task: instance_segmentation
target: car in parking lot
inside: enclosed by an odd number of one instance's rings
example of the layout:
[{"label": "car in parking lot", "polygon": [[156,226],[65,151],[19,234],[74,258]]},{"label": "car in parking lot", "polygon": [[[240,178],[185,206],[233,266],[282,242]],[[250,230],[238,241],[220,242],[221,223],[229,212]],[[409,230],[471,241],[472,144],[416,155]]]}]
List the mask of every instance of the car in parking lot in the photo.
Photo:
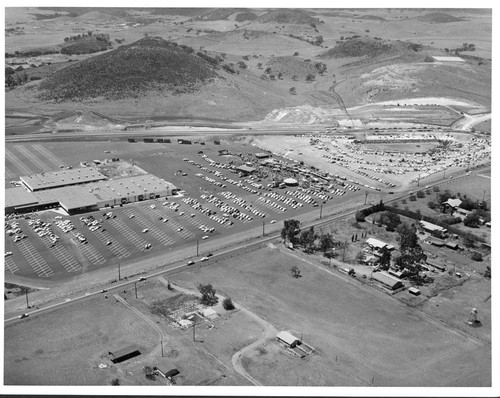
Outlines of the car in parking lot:
[{"label": "car in parking lot", "polygon": [[277,222],[276,220],[271,220],[270,223],[273,224]]},{"label": "car in parking lot", "polygon": [[144,228],[142,231],[144,233],[146,233],[150,230],[148,228]]},{"label": "car in parking lot", "polygon": [[208,257],[202,257],[200,261],[202,261],[203,262],[208,260]]},{"label": "car in parking lot", "polygon": [[179,232],[183,231],[183,227],[180,227],[176,230]]},{"label": "car in parking lot", "polygon": [[106,246],[108,246],[112,244],[112,242],[111,241],[107,241],[106,244]]},{"label": "car in parking lot", "polygon": [[149,249],[153,246],[149,243],[148,243],[144,246],[145,249]]},{"label": "car in parking lot", "polygon": [[209,238],[210,237],[206,235],[201,238],[204,240],[205,240]]},{"label": "car in parking lot", "polygon": [[132,214],[128,217],[131,219],[135,217],[135,216],[136,215]]}]

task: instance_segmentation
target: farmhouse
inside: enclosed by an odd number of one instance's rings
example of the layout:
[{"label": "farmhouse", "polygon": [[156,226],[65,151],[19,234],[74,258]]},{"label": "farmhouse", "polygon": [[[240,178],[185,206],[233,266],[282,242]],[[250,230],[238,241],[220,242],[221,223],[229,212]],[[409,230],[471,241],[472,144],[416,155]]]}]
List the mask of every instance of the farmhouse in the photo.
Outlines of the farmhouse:
[{"label": "farmhouse", "polygon": [[117,350],[111,351],[109,353],[111,360],[114,363],[119,363],[139,355],[141,354],[137,346],[133,345],[130,345],[123,348]]},{"label": "farmhouse", "polygon": [[449,198],[448,200],[442,203],[443,209],[445,211],[449,209],[451,212],[452,213],[459,210],[459,207],[462,202],[460,199],[453,199]]},{"label": "farmhouse", "polygon": [[386,248],[389,250],[393,250],[396,248],[395,247],[377,239],[373,238],[368,238],[366,241],[367,244],[374,250],[380,250],[384,248]]},{"label": "farmhouse", "polygon": [[376,272],[372,274],[372,279],[373,279],[379,282],[389,289],[394,290],[404,286],[402,281],[398,278],[391,275],[383,271],[379,272]]},{"label": "farmhouse", "polygon": [[444,228],[426,221],[421,220],[420,223],[421,227],[426,231],[432,233],[441,234],[445,234],[447,231],[448,230]]},{"label": "farmhouse", "polygon": [[256,153],[255,156],[259,159],[263,159],[272,157],[271,156],[271,154],[264,152],[259,152],[261,153]]},{"label": "farmhouse", "polygon": [[436,238],[432,237],[429,237],[427,240],[428,243],[435,246],[439,247],[443,247],[445,244],[445,242],[441,239]]},{"label": "farmhouse", "polygon": [[427,257],[426,262],[427,264],[443,272],[447,269],[446,268],[443,264],[428,258]]},{"label": "farmhouse", "polygon": [[284,331],[282,331],[277,334],[277,339],[285,344],[290,347],[293,348],[299,344],[300,344],[300,340],[288,332]]}]

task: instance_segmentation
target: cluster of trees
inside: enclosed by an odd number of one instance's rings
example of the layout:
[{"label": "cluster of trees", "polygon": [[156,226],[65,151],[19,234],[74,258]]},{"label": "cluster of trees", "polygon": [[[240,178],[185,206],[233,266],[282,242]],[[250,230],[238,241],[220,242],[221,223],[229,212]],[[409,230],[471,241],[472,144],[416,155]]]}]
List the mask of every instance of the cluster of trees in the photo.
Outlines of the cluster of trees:
[{"label": "cluster of trees", "polygon": [[284,241],[292,243],[295,246],[299,245],[305,253],[312,253],[315,251],[321,251],[327,256],[331,256],[331,248],[340,247],[342,243],[334,240],[332,235],[329,233],[322,233],[324,232],[317,233],[313,226],[305,230],[301,230],[299,220],[290,219],[284,221],[284,226],[281,231],[281,236]]},{"label": "cluster of trees", "polygon": [[355,213],[355,217],[356,221],[361,222],[365,221],[365,218],[371,214],[383,211],[385,210],[385,207],[382,201],[382,200],[377,204],[369,207],[365,209],[360,210]]},{"label": "cluster of trees", "polygon": [[64,42],[67,43],[74,42],[79,40],[88,38],[92,38],[92,37],[99,41],[102,41],[109,45],[111,44],[111,42],[109,34],[103,33],[94,33],[93,31],[89,30],[85,35],[85,33],[72,36],[69,36],[64,38]]},{"label": "cluster of trees", "polygon": [[461,52],[468,51],[475,51],[476,47],[475,44],[471,43],[463,43],[461,48],[453,48],[455,49],[444,48],[445,52],[448,53],[453,53],[457,55]]},{"label": "cluster of trees", "polygon": [[316,62],[315,61],[314,66],[317,70],[320,75],[322,75],[326,72],[327,68],[327,65],[325,63],[321,62]]},{"label": "cluster of trees", "polygon": [[218,300],[215,289],[213,288],[211,284],[207,284],[207,285],[200,284],[198,287],[199,292],[202,294],[202,298],[200,300],[201,303],[208,306],[212,306],[216,304],[217,304]]},{"label": "cluster of trees", "polygon": [[395,213],[390,211],[383,211],[376,220],[376,222],[380,224],[385,225],[388,231],[395,231],[397,227],[401,224],[401,220],[398,214]]},{"label": "cluster of trees", "polygon": [[403,272],[403,276],[408,278],[415,283],[419,285],[429,282],[429,278],[425,278],[420,275],[421,269],[421,263],[425,261],[427,257],[419,243],[419,240],[416,231],[416,227],[413,225],[409,225],[403,222],[397,229],[398,234],[400,255],[393,260],[398,269]]},{"label": "cluster of trees", "polygon": [[[20,85],[24,84],[30,80],[25,70],[20,73],[12,73],[6,74],[6,76],[5,85],[10,88]],[[35,79],[30,79],[33,80],[37,80]],[[6,67],[6,71],[7,73],[7,69]]]}]

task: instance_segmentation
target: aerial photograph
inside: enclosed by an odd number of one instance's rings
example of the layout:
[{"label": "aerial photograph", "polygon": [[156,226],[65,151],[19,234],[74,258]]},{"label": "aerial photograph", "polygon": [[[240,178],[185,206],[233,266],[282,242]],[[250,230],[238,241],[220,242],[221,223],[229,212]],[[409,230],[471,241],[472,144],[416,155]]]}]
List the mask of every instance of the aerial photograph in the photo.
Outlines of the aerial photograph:
[{"label": "aerial photograph", "polygon": [[494,301],[491,294],[492,218],[492,8],[339,8],[330,8],[168,7],[168,3],[157,7],[116,7],[15,6],[4,8],[5,75],[4,138],[4,306],[2,392],[41,391],[49,387],[96,388],[118,394],[145,386],[164,395],[240,391],[250,394],[345,394],[349,387],[364,396],[391,386],[415,395],[426,392],[494,396],[499,392],[495,372],[498,353],[492,348]]}]

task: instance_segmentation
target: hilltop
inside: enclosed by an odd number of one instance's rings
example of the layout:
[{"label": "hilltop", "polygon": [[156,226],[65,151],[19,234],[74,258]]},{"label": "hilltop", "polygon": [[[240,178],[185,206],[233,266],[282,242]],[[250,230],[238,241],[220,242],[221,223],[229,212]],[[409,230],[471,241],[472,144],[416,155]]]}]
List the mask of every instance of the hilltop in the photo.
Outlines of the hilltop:
[{"label": "hilltop", "polygon": [[416,19],[423,22],[436,23],[446,23],[463,21],[463,18],[456,17],[445,13],[435,12],[436,13],[431,13],[421,16],[417,17]]},{"label": "hilltop", "polygon": [[102,98],[107,99],[119,99],[127,97],[136,97],[149,90],[157,91],[168,90],[180,92],[193,90],[197,84],[208,82],[218,77],[213,65],[203,59],[192,54],[186,49],[159,38],[145,38],[131,44],[122,46],[116,50],[78,62],[56,72],[41,83],[39,87],[41,98],[47,100],[65,101]]},{"label": "hilltop", "polygon": [[421,45],[408,42],[394,42],[386,40],[356,37],[338,41],[335,46],[319,55],[320,58],[340,58],[363,57],[369,58],[385,54],[389,54],[402,52],[410,50],[417,51],[421,48]]},{"label": "hilltop", "polygon": [[257,21],[261,23],[275,23],[298,24],[314,25],[320,22],[319,20],[308,15],[301,11],[295,10],[286,10],[277,10],[269,12],[257,18]]}]

